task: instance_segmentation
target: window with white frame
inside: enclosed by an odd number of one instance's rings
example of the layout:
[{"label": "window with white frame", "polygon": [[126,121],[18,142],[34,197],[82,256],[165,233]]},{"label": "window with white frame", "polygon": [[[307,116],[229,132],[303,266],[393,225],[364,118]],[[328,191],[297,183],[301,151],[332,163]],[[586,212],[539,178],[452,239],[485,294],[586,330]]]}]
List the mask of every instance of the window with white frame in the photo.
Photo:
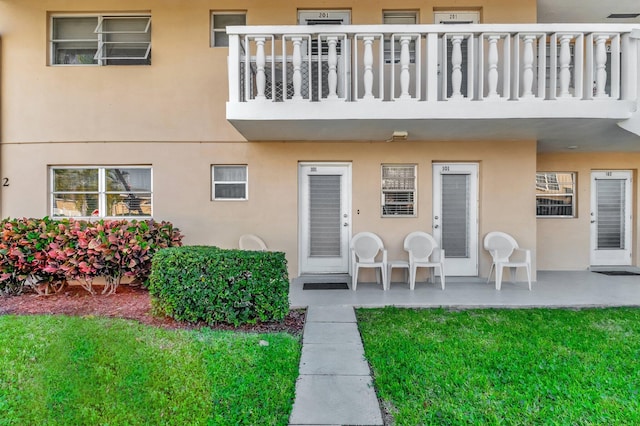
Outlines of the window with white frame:
[{"label": "window with white frame", "polygon": [[211,47],[227,47],[229,44],[229,40],[226,31],[227,26],[232,26],[236,25],[241,26],[246,25],[246,12],[232,11],[212,11],[211,26]]},{"label": "window with white frame", "polygon": [[382,191],[381,209],[382,217],[399,217],[416,216],[417,170],[417,165],[403,164],[401,165],[382,165],[382,177],[381,181]]},{"label": "window with white frame", "polygon": [[248,187],[248,171],[246,165],[212,165],[212,200],[247,200],[248,196],[247,185]]},{"label": "window with white frame", "polygon": [[151,18],[150,14],[104,15],[86,15],[51,15],[50,61],[51,65],[151,65]]},{"label": "window with white frame", "polygon": [[59,167],[50,167],[50,208],[52,217],[152,217],[152,167],[132,166],[107,166],[79,167],[71,166]]},{"label": "window with white frame", "polygon": [[[383,24],[396,25],[410,25],[418,23],[418,11],[403,11],[387,10],[383,12]],[[393,63],[400,63],[401,44],[399,38],[395,37],[393,45]],[[391,63],[392,49],[391,38],[387,37],[384,42],[384,57],[386,63]],[[410,63],[415,63],[416,45],[415,40],[412,40],[409,45]]]},{"label": "window with white frame", "polygon": [[537,172],[536,177],[536,215],[539,217],[575,217],[576,179],[576,173],[570,172]]}]

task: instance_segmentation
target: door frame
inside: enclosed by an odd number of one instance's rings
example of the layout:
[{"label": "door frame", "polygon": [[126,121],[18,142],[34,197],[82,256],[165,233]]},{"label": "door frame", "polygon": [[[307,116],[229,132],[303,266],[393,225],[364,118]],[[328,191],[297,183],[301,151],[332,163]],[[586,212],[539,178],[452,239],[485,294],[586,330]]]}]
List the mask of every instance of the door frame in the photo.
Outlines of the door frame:
[{"label": "door frame", "polygon": [[[352,234],[352,162],[299,162],[298,167],[298,267],[299,275],[310,274],[350,273],[350,259],[349,246]],[[305,225],[308,221],[308,211],[306,201],[308,201],[308,172],[304,169],[313,167],[329,169],[342,169],[342,174],[345,178],[342,184],[341,224],[341,252],[340,261],[324,266],[310,265],[308,261],[308,229]]]},{"label": "door frame", "polygon": [[454,276],[479,276],[479,270],[479,163],[475,162],[435,162],[432,163],[433,213],[433,235],[440,246],[442,246],[441,213],[442,202],[441,185],[441,175],[446,174],[466,174],[470,176],[469,186],[471,198],[469,201],[469,212],[470,216],[469,221],[470,227],[468,238],[469,256],[465,260],[447,257],[445,250],[445,267],[447,275]]},{"label": "door frame", "polygon": [[[590,249],[589,253],[591,266],[630,266],[632,262],[633,233],[632,232],[633,223],[632,219],[633,209],[633,174],[631,170],[592,170],[590,178],[591,179],[590,204]],[[606,179],[617,180],[622,179],[626,180],[625,189],[625,200],[624,204],[625,228],[624,236],[625,244],[625,249],[617,250],[599,250],[596,248],[597,242],[597,228],[598,224],[597,209],[597,195],[596,190],[597,180],[608,180]]]}]

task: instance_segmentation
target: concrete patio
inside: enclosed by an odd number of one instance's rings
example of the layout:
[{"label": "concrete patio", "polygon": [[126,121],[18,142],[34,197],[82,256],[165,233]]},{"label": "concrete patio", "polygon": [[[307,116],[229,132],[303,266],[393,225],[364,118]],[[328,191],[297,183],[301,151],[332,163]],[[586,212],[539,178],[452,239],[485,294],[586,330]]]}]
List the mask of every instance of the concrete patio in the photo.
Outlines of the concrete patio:
[{"label": "concrete patio", "polygon": [[[393,281],[389,291],[383,291],[380,284],[364,282],[358,283],[357,291],[347,290],[303,290],[303,282],[347,282],[350,286],[351,278],[347,275],[304,276],[293,279],[290,286],[290,303],[292,308],[323,306],[381,307],[390,305],[408,307],[433,307],[448,306],[471,307],[544,307],[627,306],[640,306],[640,275],[610,276],[590,271],[537,271],[537,281],[533,283],[532,291],[528,291],[526,282],[511,283],[508,273],[503,281],[501,290],[497,292],[493,281],[487,284],[486,279],[447,277],[445,290],[441,290],[439,280],[434,283],[418,282],[414,291],[409,290],[409,284]],[[625,270],[640,273],[640,268],[624,268]],[[616,268],[605,268],[611,270]]]},{"label": "concrete patio", "polygon": [[[352,282],[349,275],[302,276],[292,280],[290,286],[291,308],[307,307],[307,322],[305,326],[299,376],[296,385],[296,396],[289,425],[345,424],[384,425],[383,414],[378,402],[369,368],[364,355],[364,349],[357,327],[354,307],[378,307],[390,305],[410,307],[567,307],[622,306],[640,306],[640,275],[610,276],[590,271],[564,272],[539,272],[531,292],[526,283],[503,281],[502,290],[495,290],[494,282],[487,283],[485,279],[447,277],[446,290],[441,290],[440,283],[417,283],[414,291],[410,291],[407,283],[392,282],[390,290],[384,291],[379,283],[358,283],[357,290],[303,290],[303,282],[329,283]],[[640,268],[625,268],[625,270],[640,273]]]}]

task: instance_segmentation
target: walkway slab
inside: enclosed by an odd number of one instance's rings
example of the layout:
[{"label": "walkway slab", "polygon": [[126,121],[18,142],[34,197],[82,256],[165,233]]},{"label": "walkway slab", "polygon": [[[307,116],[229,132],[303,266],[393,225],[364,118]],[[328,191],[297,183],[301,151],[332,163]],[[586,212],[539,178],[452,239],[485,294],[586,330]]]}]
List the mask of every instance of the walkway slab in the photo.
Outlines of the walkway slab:
[{"label": "walkway slab", "polygon": [[367,376],[301,375],[296,384],[296,398],[289,424],[296,425],[383,425],[382,416],[372,384],[371,378]]},{"label": "walkway slab", "polygon": [[370,371],[368,363],[364,357],[362,343],[352,344],[309,344],[307,343],[303,345],[300,363],[300,374],[305,375],[351,375],[370,376]]},{"label": "walkway slab", "polygon": [[369,366],[364,356],[364,349],[357,326],[355,313],[353,307],[339,306],[314,306],[308,308],[303,337],[303,344],[300,365],[300,374],[296,384],[296,395],[289,425],[383,425],[382,415],[373,385]]},{"label": "walkway slab", "polygon": [[356,323],[356,316],[354,311],[351,307],[339,306],[329,306],[317,307],[313,306],[308,309],[306,317],[306,322],[333,322]]},{"label": "walkway slab", "polygon": [[334,323],[313,322],[305,324],[305,328],[303,334],[303,344],[312,343],[322,344],[343,343],[361,343],[361,340],[358,328],[356,323]]}]

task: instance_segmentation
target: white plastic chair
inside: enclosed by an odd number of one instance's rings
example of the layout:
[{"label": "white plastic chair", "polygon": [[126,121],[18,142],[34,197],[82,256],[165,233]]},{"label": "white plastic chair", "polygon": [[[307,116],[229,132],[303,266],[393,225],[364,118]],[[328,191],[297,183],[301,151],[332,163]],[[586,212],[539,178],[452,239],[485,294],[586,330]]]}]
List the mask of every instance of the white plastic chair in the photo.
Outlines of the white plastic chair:
[{"label": "white plastic chair", "polygon": [[239,246],[241,250],[263,251],[267,251],[267,247],[264,241],[259,237],[253,234],[245,234],[240,237],[239,242]]},{"label": "white plastic chair", "polygon": [[517,268],[522,267],[526,268],[529,291],[531,288],[531,255],[530,250],[519,248],[518,244],[512,236],[503,232],[489,232],[484,239],[484,248],[491,254],[493,261],[488,278],[487,283],[490,281],[491,275],[495,267],[495,281],[497,290],[501,289],[503,270],[506,267],[510,268],[512,282],[516,281]]},{"label": "white plastic chair", "polygon": [[409,276],[410,290],[414,290],[417,272],[417,268],[433,268],[433,277],[438,269],[440,278],[442,291],[445,289],[445,276],[444,267],[445,253],[444,249],[440,249],[435,239],[430,234],[420,231],[416,231],[407,235],[404,241],[404,248],[409,254]]},{"label": "white plastic chair", "polygon": [[[369,232],[360,232],[352,238],[350,246],[352,255],[352,269],[353,273],[352,290],[355,291],[357,287],[359,268],[379,268],[383,289],[388,290],[387,281],[387,252],[380,237],[373,233]],[[381,251],[381,261],[375,260]]]}]

